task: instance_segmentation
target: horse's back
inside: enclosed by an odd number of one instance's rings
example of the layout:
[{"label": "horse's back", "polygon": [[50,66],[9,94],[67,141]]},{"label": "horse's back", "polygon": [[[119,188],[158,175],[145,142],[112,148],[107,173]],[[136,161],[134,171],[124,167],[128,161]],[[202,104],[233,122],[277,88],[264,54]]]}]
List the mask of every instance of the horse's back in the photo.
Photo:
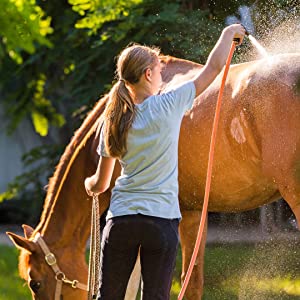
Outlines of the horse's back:
[{"label": "horse's back", "polygon": [[[296,89],[299,80],[300,60],[300,54],[286,54],[265,59],[232,66],[228,78],[224,94],[217,139],[210,203],[210,210],[219,211],[234,211],[254,208],[274,200],[280,197],[275,179],[277,173],[285,167],[284,174],[291,170],[293,164],[297,161],[300,137],[300,101]],[[221,74],[206,91],[196,100],[193,108],[186,116],[183,122],[180,142],[179,173],[181,206],[189,209],[201,207],[204,190],[210,136],[216,101],[221,79]],[[189,177],[185,178],[188,173]]]}]

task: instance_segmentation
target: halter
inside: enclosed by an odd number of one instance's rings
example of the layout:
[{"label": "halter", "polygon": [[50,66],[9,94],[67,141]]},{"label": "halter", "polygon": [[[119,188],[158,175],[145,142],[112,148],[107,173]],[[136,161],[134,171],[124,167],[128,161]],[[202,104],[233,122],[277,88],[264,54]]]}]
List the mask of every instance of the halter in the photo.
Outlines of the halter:
[{"label": "halter", "polygon": [[61,271],[57,263],[55,255],[51,253],[48,247],[43,239],[40,234],[41,233],[37,233],[33,241],[37,243],[41,248],[43,252],[45,255],[45,260],[48,265],[52,268],[55,274],[55,278],[57,282],[56,285],[55,296],[54,300],[59,300],[61,295],[62,287],[63,283],[71,285],[71,287],[75,289],[78,288],[82,290],[88,291],[88,289],[87,285],[81,283],[77,280],[73,280],[73,281],[66,278],[65,274]]}]

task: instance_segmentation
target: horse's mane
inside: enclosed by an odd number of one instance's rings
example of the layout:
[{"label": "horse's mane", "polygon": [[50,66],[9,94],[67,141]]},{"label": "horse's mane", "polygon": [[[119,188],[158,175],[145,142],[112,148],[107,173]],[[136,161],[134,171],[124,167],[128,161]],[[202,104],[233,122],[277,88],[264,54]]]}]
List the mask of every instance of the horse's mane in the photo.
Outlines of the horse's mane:
[{"label": "horse's mane", "polygon": [[[47,192],[42,214],[40,220],[39,224],[35,230],[36,233],[42,228],[46,221],[50,211],[58,196],[60,189],[67,174],[69,170],[70,165],[74,159],[78,154],[80,150],[85,144],[89,137],[95,132],[96,128],[95,124],[98,123],[99,118],[104,110],[108,98],[108,94],[98,101],[92,110],[79,128],[74,134],[70,142],[67,146],[57,166],[52,178],[50,178]],[[35,235],[33,233],[32,237]]]}]

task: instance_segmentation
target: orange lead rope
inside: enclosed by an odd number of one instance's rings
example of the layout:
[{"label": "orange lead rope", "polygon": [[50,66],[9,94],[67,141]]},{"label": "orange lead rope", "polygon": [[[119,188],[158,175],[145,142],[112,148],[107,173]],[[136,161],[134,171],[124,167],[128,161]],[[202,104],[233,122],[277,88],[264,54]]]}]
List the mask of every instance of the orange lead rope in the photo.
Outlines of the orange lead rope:
[{"label": "orange lead rope", "polygon": [[196,241],[195,246],[186,276],[177,300],[182,300],[185,292],[193,269],[199,249],[202,238],[206,220],[208,204],[209,196],[210,192],[212,169],[214,156],[214,152],[217,132],[218,124],[220,113],[223,93],[226,80],[233,54],[236,46],[236,42],[232,42],[231,48],[227,59],[225,68],[217,101],[212,131],[210,146],[208,164],[207,175],[206,180],[205,193],[203,206],[199,228]]}]

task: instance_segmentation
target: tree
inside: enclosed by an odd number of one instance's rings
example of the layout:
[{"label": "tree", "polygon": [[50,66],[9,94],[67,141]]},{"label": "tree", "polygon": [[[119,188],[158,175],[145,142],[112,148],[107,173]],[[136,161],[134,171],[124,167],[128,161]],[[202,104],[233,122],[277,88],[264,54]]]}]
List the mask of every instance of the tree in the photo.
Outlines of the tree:
[{"label": "tree", "polygon": [[25,1],[27,0],[0,0],[0,4],[1,8],[0,13],[0,36],[2,37],[0,47],[0,58],[4,58],[5,52],[20,65],[23,61],[20,53],[23,49],[30,54],[34,53],[36,48],[34,44],[35,42],[50,47],[52,46],[48,39],[47,40],[46,35],[54,32],[50,25],[51,17],[47,17],[44,11],[36,4],[35,0]]}]

